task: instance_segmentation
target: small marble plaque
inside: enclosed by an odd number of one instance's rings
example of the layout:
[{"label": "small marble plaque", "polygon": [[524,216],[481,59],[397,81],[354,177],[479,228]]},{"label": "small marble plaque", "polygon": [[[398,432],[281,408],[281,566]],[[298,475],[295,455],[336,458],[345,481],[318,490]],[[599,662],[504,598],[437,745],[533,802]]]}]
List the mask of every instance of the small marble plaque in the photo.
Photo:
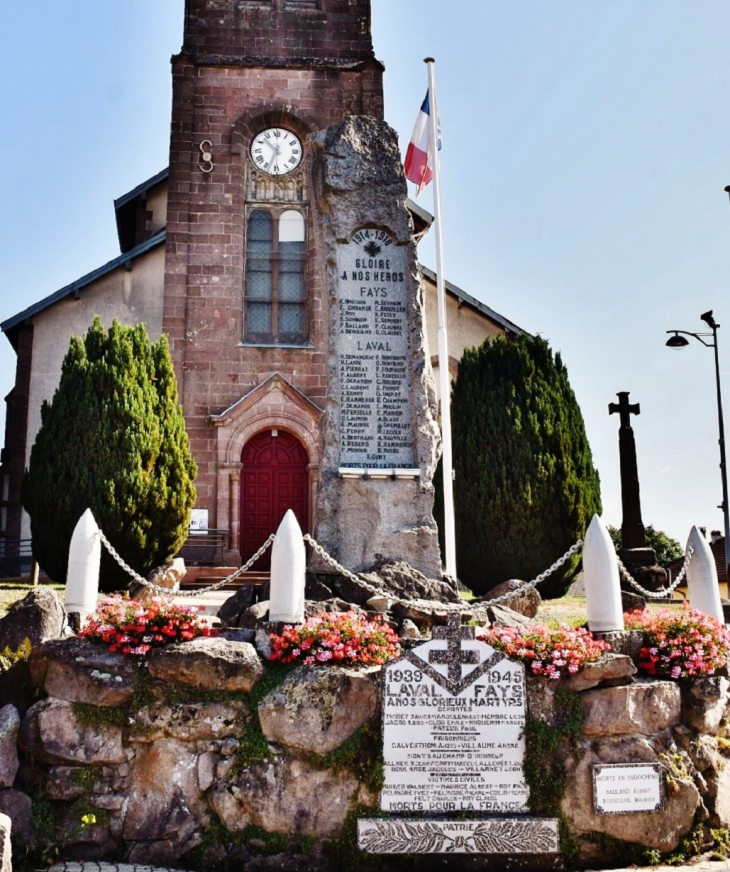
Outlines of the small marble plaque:
[{"label": "small marble plaque", "polygon": [[474,639],[474,627],[461,627],[459,614],[451,613],[447,627],[434,627],[433,639],[410,650],[405,656],[386,665],[384,670],[383,711],[384,786],[381,795],[381,810],[394,813],[448,814],[458,812],[526,814],[528,793],[523,774],[525,707],[524,670],[523,664],[510,661],[488,645]]},{"label": "small marble plaque", "polygon": [[662,769],[661,764],[637,763],[639,764],[598,764],[593,766],[593,786],[594,808],[596,814],[623,814],[660,812],[663,808],[664,798]]},{"label": "small marble plaque", "polygon": [[360,849],[368,853],[383,854],[413,853],[417,854],[462,853],[495,854],[544,854],[555,853],[559,850],[558,819],[516,818],[508,817],[474,820],[412,819],[358,819],[358,842]]}]

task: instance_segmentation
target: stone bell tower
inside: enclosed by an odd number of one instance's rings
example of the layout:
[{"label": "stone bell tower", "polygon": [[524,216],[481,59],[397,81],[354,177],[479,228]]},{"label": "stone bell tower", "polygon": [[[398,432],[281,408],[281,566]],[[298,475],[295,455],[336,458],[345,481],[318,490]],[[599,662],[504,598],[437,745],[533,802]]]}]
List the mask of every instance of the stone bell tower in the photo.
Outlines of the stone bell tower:
[{"label": "stone bell tower", "polygon": [[209,510],[209,527],[227,531],[225,562],[233,564],[248,557],[278,524],[283,507],[293,506],[303,529],[311,528],[321,457],[319,427],[327,392],[326,258],[314,217],[312,147],[307,137],[354,114],[383,119],[382,66],[373,56],[369,0],[186,0],[184,45],[172,61],[173,89],[163,328],[169,337],[190,438],[198,466],[198,507]]}]

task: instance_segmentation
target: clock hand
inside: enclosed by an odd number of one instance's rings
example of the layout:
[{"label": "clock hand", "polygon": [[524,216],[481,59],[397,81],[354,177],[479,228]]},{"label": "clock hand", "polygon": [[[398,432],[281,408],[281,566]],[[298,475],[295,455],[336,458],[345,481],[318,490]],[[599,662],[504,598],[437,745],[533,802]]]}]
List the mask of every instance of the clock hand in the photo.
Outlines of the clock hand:
[{"label": "clock hand", "polygon": [[277,160],[279,153],[279,148],[272,145],[273,152],[266,169],[267,173],[271,170],[272,164]]},{"label": "clock hand", "polygon": [[278,171],[278,159],[281,152],[281,147],[277,144],[274,148],[274,153],[270,162],[267,168],[268,172],[271,168],[272,162],[277,164],[274,168],[275,171]]}]

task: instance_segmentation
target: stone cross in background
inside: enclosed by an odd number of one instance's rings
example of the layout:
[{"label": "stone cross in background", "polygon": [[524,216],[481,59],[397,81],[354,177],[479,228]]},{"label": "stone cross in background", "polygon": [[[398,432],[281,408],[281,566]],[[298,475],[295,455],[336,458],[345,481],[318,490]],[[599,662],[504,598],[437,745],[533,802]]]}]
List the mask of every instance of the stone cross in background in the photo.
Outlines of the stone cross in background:
[{"label": "stone cross in background", "polygon": [[[630,415],[640,415],[639,403],[629,404],[629,392],[616,392],[620,402],[608,404],[609,414],[620,414],[619,447],[622,500],[622,545],[619,555],[626,568],[638,583],[651,590],[661,589],[667,581],[667,571],[656,565],[656,554],[651,547],[647,547],[644,527],[641,515],[640,493],[635,440]],[[632,588],[621,585],[628,591]]]},{"label": "stone cross in background", "polygon": [[631,414],[640,415],[640,404],[629,404],[629,391],[617,392],[619,403],[608,403],[609,414],[620,413],[619,446],[622,504],[622,544],[624,549],[644,548],[646,546],[645,531],[641,516],[640,493],[634,433],[630,420]]}]

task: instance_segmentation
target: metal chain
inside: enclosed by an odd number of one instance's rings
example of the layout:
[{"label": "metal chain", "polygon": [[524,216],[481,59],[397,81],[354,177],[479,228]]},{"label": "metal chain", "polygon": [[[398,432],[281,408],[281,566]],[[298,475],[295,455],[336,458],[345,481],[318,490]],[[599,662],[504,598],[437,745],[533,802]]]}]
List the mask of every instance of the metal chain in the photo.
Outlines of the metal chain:
[{"label": "metal chain", "polygon": [[673,592],[682,582],[686,573],[688,566],[694,552],[693,546],[689,545],[685,557],[683,565],[675,581],[668,587],[660,591],[649,591],[642,587],[630,574],[617,554],[617,560],[620,574],[623,580],[629,583],[643,595],[651,599],[661,599],[669,597]]},{"label": "metal chain", "polygon": [[146,587],[169,597],[192,597],[217,590],[236,579],[250,568],[265,552],[272,545],[276,535],[272,533],[252,557],[236,571],[216,584],[204,588],[187,591],[175,591],[169,588],[164,588],[149,581],[134,571],[123,559],[114,548],[101,530],[98,530],[100,539],[112,557],[119,565],[125,571],[136,581]]},{"label": "metal chain", "polygon": [[[535,586],[543,581],[564,563],[583,546],[583,540],[578,540],[570,549],[550,567],[531,581],[523,584],[511,591],[496,598],[484,602],[483,605],[494,605],[515,597],[527,589]],[[313,550],[335,569],[347,578],[375,595],[388,595],[384,591],[375,587],[343,567],[320,545],[309,534],[305,534],[304,539],[312,546]],[[413,601],[408,601],[388,596],[392,601],[404,604]],[[438,607],[448,606],[458,604],[442,604]]]},{"label": "metal chain", "polygon": [[[376,596],[384,596],[389,600],[391,604],[412,605],[414,600],[405,600],[391,595],[382,589],[378,588],[346,569],[334,558],[312,537],[306,533],[303,538],[323,560],[329,564],[341,574],[349,580]],[[463,608],[466,603],[439,603],[438,608],[446,611],[459,609]]]},{"label": "metal chain", "polygon": [[[272,533],[252,557],[235,572],[213,585],[203,588],[190,591],[176,591],[158,586],[144,578],[133,570],[116,551],[102,531],[98,530],[98,534],[106,549],[123,570],[139,583],[166,596],[190,597],[217,590],[236,579],[250,568],[266,551],[272,544],[276,535]],[[344,567],[334,558],[309,534],[304,534],[303,538],[322,559],[349,580],[374,595],[385,596],[394,603],[407,604],[413,602],[388,595],[387,591],[378,588]],[[497,605],[520,595],[525,591],[540,584],[583,547],[583,540],[579,539],[557,560],[547,569],[530,581],[496,598],[484,601],[484,605]],[[669,597],[683,580],[694,549],[689,546],[683,566],[675,581],[667,588],[660,592],[647,590],[635,581],[617,555],[617,561],[621,577],[648,598],[659,599]],[[438,607],[448,609],[462,606],[454,603],[442,603]]]},{"label": "metal chain", "polygon": [[377,588],[345,568],[334,558],[312,537],[308,534],[304,534],[303,538],[307,543],[311,545],[314,551],[341,574],[349,580],[369,591],[374,595],[383,595],[384,591]]},{"label": "metal chain", "polygon": [[523,584],[511,591],[493,599],[484,601],[484,604],[489,606],[501,603],[520,594],[530,588],[534,588],[566,562],[571,556],[579,551],[583,547],[584,541],[579,539],[568,550],[568,551],[546,570],[539,574],[536,578],[529,582]]}]

